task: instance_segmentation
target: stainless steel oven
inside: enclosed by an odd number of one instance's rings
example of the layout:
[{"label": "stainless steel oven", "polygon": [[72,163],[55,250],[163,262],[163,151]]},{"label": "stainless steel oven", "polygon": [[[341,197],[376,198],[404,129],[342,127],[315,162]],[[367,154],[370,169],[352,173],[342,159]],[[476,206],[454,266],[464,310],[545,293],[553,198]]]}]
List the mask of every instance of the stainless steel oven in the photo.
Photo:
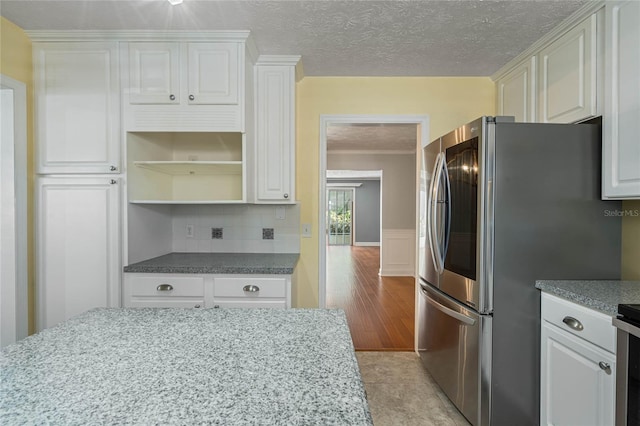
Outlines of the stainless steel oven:
[{"label": "stainless steel oven", "polygon": [[640,305],[626,305],[619,305],[618,311],[620,315],[613,319],[613,324],[618,328],[617,335],[617,348],[616,399],[616,426],[635,426],[640,425]]}]

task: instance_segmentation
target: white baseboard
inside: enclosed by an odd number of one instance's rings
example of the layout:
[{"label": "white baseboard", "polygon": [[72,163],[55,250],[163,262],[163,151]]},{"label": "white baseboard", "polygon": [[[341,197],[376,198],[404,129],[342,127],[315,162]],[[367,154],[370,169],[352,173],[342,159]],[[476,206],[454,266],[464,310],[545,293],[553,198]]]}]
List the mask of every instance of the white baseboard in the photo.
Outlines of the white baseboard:
[{"label": "white baseboard", "polygon": [[414,229],[382,229],[381,261],[380,276],[415,276],[415,271],[416,235]]},{"label": "white baseboard", "polygon": [[380,246],[380,242],[354,242],[353,246]]}]

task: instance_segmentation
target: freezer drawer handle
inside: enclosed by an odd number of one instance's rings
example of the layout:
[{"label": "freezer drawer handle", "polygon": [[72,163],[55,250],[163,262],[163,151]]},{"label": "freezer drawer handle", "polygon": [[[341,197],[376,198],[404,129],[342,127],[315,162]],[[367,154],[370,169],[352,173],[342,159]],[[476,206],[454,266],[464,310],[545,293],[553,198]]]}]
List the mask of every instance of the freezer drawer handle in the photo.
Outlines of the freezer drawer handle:
[{"label": "freezer drawer handle", "polygon": [[246,292],[254,293],[255,292],[259,292],[260,290],[261,289],[257,286],[255,285],[247,285],[243,287],[243,291]]},{"label": "freezer drawer handle", "polygon": [[581,322],[575,318],[574,318],[570,316],[566,316],[565,318],[564,316],[563,323],[564,323],[569,327],[574,330],[578,331],[582,331],[584,328]]},{"label": "freezer drawer handle", "polygon": [[[439,303],[433,299],[428,297],[428,302],[432,304],[435,308],[448,315],[468,325],[473,326],[476,322],[476,320],[453,310]],[[421,288],[421,290],[424,294],[428,296],[428,294],[425,290]]]},{"label": "freezer drawer handle", "polygon": [[157,291],[171,291],[173,290],[173,286],[169,284],[161,284],[157,286]]}]

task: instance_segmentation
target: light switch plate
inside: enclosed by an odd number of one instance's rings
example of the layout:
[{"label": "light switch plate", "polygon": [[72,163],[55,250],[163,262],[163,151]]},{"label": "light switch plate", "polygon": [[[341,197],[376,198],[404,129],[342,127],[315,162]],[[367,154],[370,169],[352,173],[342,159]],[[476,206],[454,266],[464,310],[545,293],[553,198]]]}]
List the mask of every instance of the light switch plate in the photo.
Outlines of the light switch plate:
[{"label": "light switch plate", "polygon": [[275,208],[275,218],[278,220],[284,220],[286,216],[286,214],[285,207],[281,206]]},{"label": "light switch plate", "polygon": [[312,236],[311,233],[311,228],[312,230],[311,224],[302,224],[302,237],[306,238],[310,238]]},{"label": "light switch plate", "polygon": [[194,225],[190,225],[192,224],[186,226],[186,237],[189,238],[194,238]]}]

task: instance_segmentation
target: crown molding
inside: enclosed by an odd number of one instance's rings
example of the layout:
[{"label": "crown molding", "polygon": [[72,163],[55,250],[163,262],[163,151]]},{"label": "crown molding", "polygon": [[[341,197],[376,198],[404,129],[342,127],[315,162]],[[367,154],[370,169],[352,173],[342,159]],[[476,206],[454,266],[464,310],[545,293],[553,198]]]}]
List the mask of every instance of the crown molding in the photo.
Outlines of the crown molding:
[{"label": "crown molding", "polygon": [[254,42],[249,30],[227,31],[185,31],[175,30],[153,31],[146,30],[134,31],[136,30],[124,31],[117,30],[111,31],[77,30],[54,31],[46,30],[34,30],[25,32],[33,42],[44,41],[57,41],[61,42],[70,41],[208,41],[231,42],[245,42],[251,54],[256,58],[259,56]]},{"label": "crown molding", "polygon": [[299,82],[304,76],[302,64],[301,57],[300,55],[259,55],[255,64],[256,65],[266,66],[270,65],[277,66],[295,66],[295,81]]},{"label": "crown molding", "polygon": [[505,76],[509,72],[518,64],[536,54],[544,47],[582,21],[589,16],[601,9],[605,6],[605,0],[592,0],[587,3],[568,17],[552,30],[546,34],[524,51],[507,63],[490,77],[494,82]]}]

